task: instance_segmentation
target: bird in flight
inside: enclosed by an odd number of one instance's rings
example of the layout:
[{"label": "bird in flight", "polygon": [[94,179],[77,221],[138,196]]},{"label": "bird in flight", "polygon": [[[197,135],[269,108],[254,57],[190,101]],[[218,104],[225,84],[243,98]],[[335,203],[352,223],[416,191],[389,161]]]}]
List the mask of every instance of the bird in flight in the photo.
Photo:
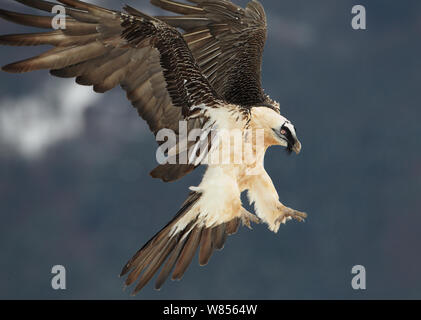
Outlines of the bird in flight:
[{"label": "bird in flight", "polygon": [[[152,17],[126,5],[123,11],[115,11],[77,0],[59,0],[55,3],[41,0],[14,0],[24,5],[50,13],[41,15],[23,14],[0,9],[0,17],[15,23],[50,30],[43,32],[0,36],[0,44],[15,46],[51,45],[53,48],[35,57],[2,67],[5,72],[18,73],[48,69],[52,75],[64,78],[75,78],[78,84],[92,86],[95,92],[103,93],[119,85],[125,90],[128,98],[157,138],[163,130],[171,130],[177,136],[175,146],[167,149],[162,154],[179,160],[173,163],[163,162],[151,172],[152,177],[171,182],[182,178],[201,165],[206,165],[207,169],[200,184],[190,188],[190,194],[175,217],[134,255],[123,268],[120,276],[127,276],[125,283],[128,287],[135,283],[134,294],[138,292],[157,274],[155,288],[160,289],[169,275],[174,280],[181,279],[197,251],[200,265],[206,265],[214,251],[222,249],[228,235],[236,233],[240,224],[250,227],[251,222],[265,222],[271,231],[277,232],[281,224],[292,219],[303,221],[306,217],[305,213],[292,209],[282,204],[271,179],[265,170],[263,160],[268,147],[278,145],[298,154],[301,148],[294,125],[280,113],[280,105],[264,93],[261,84],[262,56],[267,34],[266,12],[258,1],[252,0],[244,9],[226,0],[189,0],[185,3],[168,0],[151,0],[152,4],[178,15]],[[252,161],[231,161],[240,154],[240,160],[245,158],[243,150],[234,146],[228,153],[228,161],[206,161],[225,147],[219,132],[240,132],[240,144],[251,144]],[[199,138],[187,140],[181,137],[180,123],[184,123],[189,131],[199,131]],[[249,203],[254,205],[255,215],[242,207],[241,194],[245,190],[248,194]],[[61,17],[51,15],[58,6],[65,11]],[[253,132],[260,132],[264,139],[260,149],[257,137]],[[182,154],[188,154],[187,161],[180,161]],[[160,146],[166,145],[166,140],[158,142]],[[200,157],[199,149],[207,151]],[[217,139],[209,138],[216,132]],[[229,147],[232,141],[228,135]]]}]

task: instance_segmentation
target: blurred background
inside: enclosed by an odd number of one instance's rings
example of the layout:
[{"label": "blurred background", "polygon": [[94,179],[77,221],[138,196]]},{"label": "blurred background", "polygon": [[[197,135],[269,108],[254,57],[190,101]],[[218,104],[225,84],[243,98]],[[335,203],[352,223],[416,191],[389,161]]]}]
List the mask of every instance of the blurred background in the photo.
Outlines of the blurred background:
[{"label": "blurred background", "polygon": [[[269,36],[264,59],[263,76],[266,92],[281,103],[282,112],[296,125],[303,148],[302,154],[289,156],[281,148],[271,148],[266,157],[266,167],[278,190],[282,203],[310,214],[306,223],[289,223],[273,235],[264,224],[255,226],[253,231],[242,228],[238,234],[229,238],[223,251],[215,253],[207,267],[201,268],[195,259],[181,282],[167,282],[160,292],[154,291],[152,282],[136,298],[143,299],[386,299],[421,298],[421,244],[420,240],[421,206],[421,153],[419,140],[421,135],[421,2],[416,0],[341,0],[310,1],[306,0],[264,0],[269,26]],[[117,277],[124,263],[174,215],[188,194],[188,186],[199,184],[203,168],[177,183],[165,184],[149,177],[149,171],[155,167],[156,144],[144,121],[139,118],[119,87],[103,95],[94,93],[91,88],[78,86],[71,80],[53,78],[45,71],[22,75],[0,74],[0,299],[128,299],[130,291],[122,292],[123,280]],[[4,65],[41,52],[43,48],[1,47],[0,64]],[[127,3],[150,14],[163,14],[145,0],[92,1],[117,10]],[[358,3],[367,8],[367,31],[356,31],[351,28],[351,8]],[[51,288],[51,267],[62,264],[67,269],[67,290],[57,292]],[[367,291],[353,291],[351,268],[359,263],[367,269]],[[32,32],[35,30],[0,21],[1,34]],[[1,0],[1,8],[31,12],[12,0]],[[244,6],[247,1],[235,1]]]}]

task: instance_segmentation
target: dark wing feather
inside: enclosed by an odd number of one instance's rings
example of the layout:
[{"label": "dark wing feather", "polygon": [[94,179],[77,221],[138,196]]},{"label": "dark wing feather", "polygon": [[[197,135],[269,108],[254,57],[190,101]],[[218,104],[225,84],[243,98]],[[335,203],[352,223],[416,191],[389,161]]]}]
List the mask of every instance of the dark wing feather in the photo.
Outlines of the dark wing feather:
[{"label": "dark wing feather", "polygon": [[[217,102],[219,97],[200,70],[185,41],[176,29],[152,17],[146,15],[130,7],[126,7],[126,13],[110,10],[76,0],[58,0],[66,9],[66,29],[39,33],[0,36],[0,44],[20,46],[35,45],[52,45],[53,48],[35,57],[4,66],[3,71],[19,73],[43,69],[49,69],[52,75],[67,78],[74,77],[79,84],[92,86],[96,92],[105,92],[120,84],[126,92],[128,98],[141,116],[146,120],[151,130],[155,134],[163,128],[178,132],[179,121],[189,117],[192,106],[203,104],[211,106]],[[0,9],[0,17],[19,24],[51,29],[53,17],[23,14],[7,11]],[[165,165],[159,167],[151,173],[154,177],[169,181],[179,179],[193,170],[196,165],[171,165],[171,171]],[[49,12],[56,3],[39,0],[16,0],[23,4],[40,10]],[[193,118],[188,121],[188,129],[201,128],[203,121]],[[188,148],[194,147],[195,141],[190,141]]]},{"label": "dark wing feather", "polygon": [[[2,70],[18,73],[48,68],[53,75],[66,78],[76,78],[77,83],[92,86],[96,92],[105,92],[120,84],[126,92],[129,100],[147,122],[152,132],[156,134],[160,129],[167,128],[178,132],[178,120],[188,119],[188,129],[205,127],[210,119],[197,118],[195,107],[206,104],[206,107],[221,106],[220,96],[213,88],[201,71],[184,39],[176,29],[155,18],[150,17],[130,7],[125,7],[127,14],[102,8],[76,0],[59,0],[66,8],[66,29],[42,33],[0,36],[0,44],[11,45],[53,45],[52,49],[35,57],[5,66]],[[142,289],[162,265],[163,267],[156,281],[156,288],[160,288],[174,268],[173,279],[180,279],[190,264],[198,247],[200,246],[199,261],[202,265],[208,262],[214,249],[222,249],[228,235],[236,231],[238,226],[238,219],[204,229],[203,223],[198,223],[200,213],[186,226],[177,224],[201,197],[200,193],[192,193],[174,219],[138,251],[128,262],[122,270],[121,275],[128,275],[125,285],[130,285],[139,280],[134,293]],[[46,16],[27,15],[0,10],[0,17],[20,24],[48,28],[52,25],[52,17]],[[159,166],[152,174],[168,181],[178,179],[195,168],[191,165]],[[50,11],[55,3],[39,0],[17,0],[22,4],[44,11]],[[178,13],[203,12],[200,7],[176,5]],[[173,5],[171,1],[167,1],[169,8]],[[248,108],[239,108],[243,113]]]},{"label": "dark wing feather", "polygon": [[225,0],[188,0],[196,5],[190,5],[170,0],[151,0],[151,3],[166,10],[182,15],[180,16],[159,16],[158,18],[175,27],[182,28],[185,32],[184,36],[200,66],[214,88],[226,101],[235,104],[246,106],[258,105],[269,101],[261,86],[261,73],[262,57],[267,34],[266,16],[262,6],[258,1],[252,0],[245,9]]}]

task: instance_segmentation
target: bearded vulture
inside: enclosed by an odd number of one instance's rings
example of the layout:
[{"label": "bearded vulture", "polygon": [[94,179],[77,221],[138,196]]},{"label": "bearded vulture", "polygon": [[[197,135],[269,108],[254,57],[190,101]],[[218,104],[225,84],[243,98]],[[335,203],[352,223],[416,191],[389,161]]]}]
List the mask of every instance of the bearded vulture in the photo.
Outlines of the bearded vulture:
[{"label": "bearded vulture", "polygon": [[[202,133],[198,139],[187,140],[183,149],[179,140],[174,147],[162,154],[179,158],[183,151],[189,155],[188,162],[162,163],[151,172],[152,177],[168,182],[180,179],[200,165],[207,165],[207,170],[200,185],[190,188],[190,194],[175,217],[134,255],[123,268],[121,275],[128,275],[125,281],[126,287],[138,281],[133,294],[140,291],[158,271],[155,288],[159,289],[172,272],[172,280],[181,279],[198,249],[199,265],[206,265],[214,250],[223,248],[227,236],[236,233],[240,223],[249,227],[251,222],[265,222],[271,231],[277,232],[281,224],[292,218],[302,222],[307,214],[288,208],[280,202],[277,192],[263,165],[265,151],[272,145],[279,145],[298,154],[302,150],[293,124],[280,114],[280,105],[264,93],[261,84],[261,72],[262,56],[267,33],[266,15],[261,4],[253,0],[244,9],[226,0],[188,0],[190,4],[167,0],[151,0],[152,4],[178,15],[152,17],[126,5],[123,12],[111,10],[76,0],[60,0],[56,3],[40,0],[14,0],[24,5],[50,13],[50,15],[32,15],[0,10],[0,17],[19,24],[51,30],[44,32],[0,36],[1,45],[22,46],[49,45],[53,48],[35,57],[2,67],[5,72],[20,73],[48,68],[53,76],[75,79],[78,84],[92,86],[95,92],[103,93],[119,85],[125,90],[128,98],[156,136],[164,129],[173,130],[181,140],[179,126],[184,120],[188,130],[198,130]],[[221,139],[209,139],[209,133],[224,131],[240,131],[241,142],[252,144],[253,162],[204,162],[219,151],[223,144]],[[63,28],[53,27],[57,17],[51,14],[58,4],[65,10]],[[249,203],[254,205],[256,216],[243,208],[240,195],[247,190]],[[257,140],[251,132],[260,130],[263,135],[263,147],[257,148]],[[198,146],[208,151],[206,157],[198,157]],[[229,152],[229,159],[241,151],[235,148]]]}]

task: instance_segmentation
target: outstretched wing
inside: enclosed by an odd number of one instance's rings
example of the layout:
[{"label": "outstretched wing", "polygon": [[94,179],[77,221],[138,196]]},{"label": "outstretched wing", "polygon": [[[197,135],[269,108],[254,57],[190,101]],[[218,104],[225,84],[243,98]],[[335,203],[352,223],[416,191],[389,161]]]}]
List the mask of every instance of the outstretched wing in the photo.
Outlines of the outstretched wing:
[{"label": "outstretched wing", "polygon": [[[154,134],[164,128],[178,133],[179,120],[188,119],[188,129],[199,128],[206,124],[196,106],[204,106],[210,108],[218,104],[219,97],[200,70],[185,41],[176,29],[157,19],[146,15],[130,7],[125,7],[126,13],[106,9],[76,0],[58,0],[66,8],[65,29],[54,30],[42,33],[7,35],[0,37],[0,44],[21,46],[40,45],[51,45],[55,47],[38,56],[2,67],[4,71],[18,73],[48,68],[54,76],[69,78],[75,77],[78,84],[93,86],[95,92],[105,92],[120,84],[127,93],[127,97],[147,123]],[[0,10],[0,17],[19,24],[48,29],[52,29],[53,16],[30,15]],[[161,165],[150,174],[169,182],[182,177],[194,169],[196,164]],[[41,0],[15,0],[25,5],[48,12],[57,4]],[[188,148],[193,148],[196,141],[189,141]]]},{"label": "outstretched wing", "polygon": [[246,106],[274,103],[264,93],[261,83],[261,69],[263,52],[267,34],[266,16],[262,5],[256,0],[251,1],[244,9],[226,0],[188,0],[191,4],[182,3],[171,0],[151,0],[152,4],[169,11],[179,14],[181,16],[160,16],[159,19],[185,31],[184,36],[201,69],[219,95],[230,103]]}]

